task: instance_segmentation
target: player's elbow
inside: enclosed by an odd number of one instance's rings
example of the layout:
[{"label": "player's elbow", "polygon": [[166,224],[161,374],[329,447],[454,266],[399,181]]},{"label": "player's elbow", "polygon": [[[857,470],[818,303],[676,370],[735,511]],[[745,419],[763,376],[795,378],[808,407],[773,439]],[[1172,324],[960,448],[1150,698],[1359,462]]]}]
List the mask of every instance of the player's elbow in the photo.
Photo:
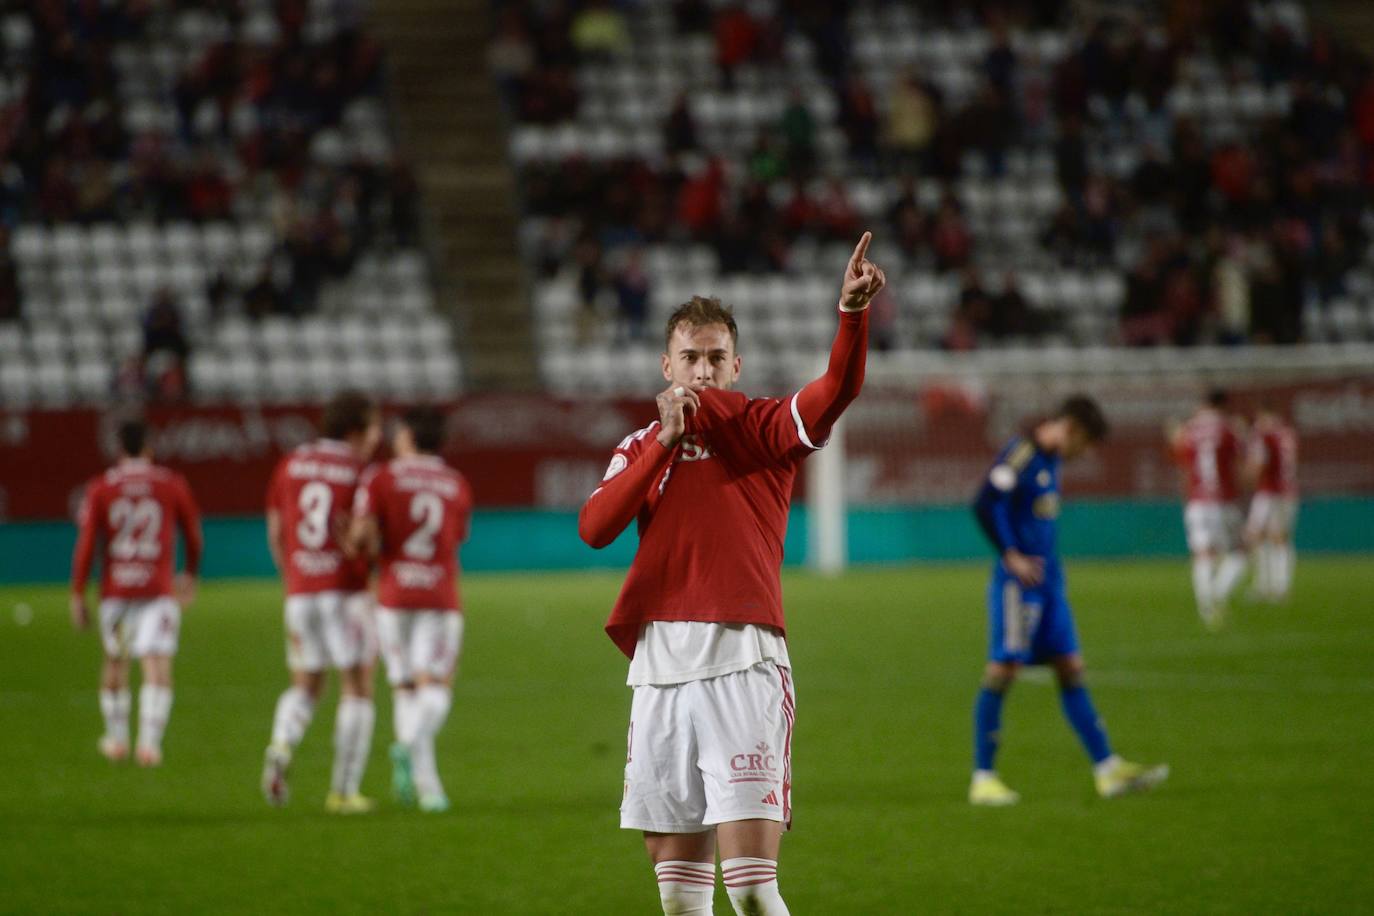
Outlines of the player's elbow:
[{"label": "player's elbow", "polygon": [[590,547],[594,549],[601,549],[607,546],[615,540],[617,532],[611,530],[611,526],[597,521],[585,505],[579,516],[579,522],[578,529],[580,538]]}]

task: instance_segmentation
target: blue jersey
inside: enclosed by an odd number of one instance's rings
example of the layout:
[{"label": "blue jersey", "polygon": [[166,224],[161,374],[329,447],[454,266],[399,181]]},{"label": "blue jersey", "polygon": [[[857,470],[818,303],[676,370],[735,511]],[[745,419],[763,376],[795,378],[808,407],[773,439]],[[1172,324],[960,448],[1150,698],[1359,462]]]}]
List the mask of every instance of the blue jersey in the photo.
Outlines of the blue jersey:
[{"label": "blue jersey", "polygon": [[1016,437],[998,454],[975,499],[974,510],[981,527],[1000,555],[1012,547],[1024,554],[1043,557],[1047,566],[1057,565],[1057,520],[1060,508],[1058,455],[1041,451],[1030,438]]}]

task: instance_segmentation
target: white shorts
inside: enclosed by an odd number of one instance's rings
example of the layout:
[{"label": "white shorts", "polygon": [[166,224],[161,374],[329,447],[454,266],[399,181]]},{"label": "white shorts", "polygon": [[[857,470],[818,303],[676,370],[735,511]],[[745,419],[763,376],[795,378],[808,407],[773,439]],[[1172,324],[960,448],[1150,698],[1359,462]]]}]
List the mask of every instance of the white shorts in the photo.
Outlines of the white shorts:
[{"label": "white shorts", "polygon": [[388,682],[394,686],[414,681],[422,673],[435,680],[446,680],[455,673],[461,649],[464,622],[462,613],[436,610],[404,611],[380,608],[377,615],[377,629],[383,658],[387,667]]},{"label": "white shorts", "polygon": [[174,656],[177,651],[182,610],[175,599],[169,596],[148,599],[130,599],[108,598],[101,601],[99,607],[99,618],[101,637],[105,653],[110,657]]},{"label": "white shorts", "polygon": [[789,669],[767,660],[743,671],[669,686],[639,686],[634,688],[621,810],[621,828],[666,833],[698,833],[720,823],[749,819],[766,819],[791,824],[791,748],[795,710],[795,697]]},{"label": "white shorts", "polygon": [[1253,496],[1246,526],[1247,532],[1252,538],[1266,537],[1287,539],[1291,536],[1297,516],[1297,500],[1293,497],[1273,493],[1259,492]]},{"label": "white shorts", "polygon": [[1241,511],[1234,505],[1208,502],[1189,501],[1185,508],[1185,525],[1190,553],[1228,553],[1240,548]]},{"label": "white shorts", "polygon": [[376,655],[376,639],[371,618],[371,596],[366,592],[328,591],[288,596],[285,603],[285,621],[288,668],[293,671],[317,672],[328,669],[345,669],[372,663]]}]

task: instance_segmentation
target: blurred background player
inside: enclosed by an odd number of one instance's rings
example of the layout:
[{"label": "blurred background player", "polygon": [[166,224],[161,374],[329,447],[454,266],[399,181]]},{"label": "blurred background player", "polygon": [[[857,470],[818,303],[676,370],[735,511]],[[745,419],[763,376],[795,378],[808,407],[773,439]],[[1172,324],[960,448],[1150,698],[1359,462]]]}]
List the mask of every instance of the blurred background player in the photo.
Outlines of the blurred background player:
[{"label": "blurred background player", "polygon": [[374,806],[358,792],[371,743],[375,714],[372,696],[372,667],[375,651],[366,559],[346,556],[343,547],[359,475],[381,439],[380,413],[374,404],[358,391],[337,395],[325,408],[320,439],[301,446],[281,459],[274,472],[267,496],[268,545],[286,587],[285,622],[291,685],[277,701],[271,739],[265,757],[261,788],[270,804],[285,805],[289,795],[287,778],[292,756],[310,724],[329,668],[339,670],[341,694],[335,720],[335,757],[326,809],[339,813],[363,813]]},{"label": "blurred background player", "polygon": [[973,506],[980,525],[999,553],[988,590],[990,628],[989,655],[975,707],[975,766],[968,797],[974,805],[1010,806],[1020,797],[1002,782],[993,767],[1000,738],[1003,699],[1023,664],[1051,664],[1058,680],[1062,710],[1093,762],[1096,790],[1104,798],[1150,789],[1168,777],[1167,765],[1147,767],[1127,761],[1112,753],[1106,733],[1083,682],[1084,670],[1057,548],[1057,519],[1060,508],[1060,464],[1080,456],[1105,437],[1109,428],[1098,405],[1087,396],[1069,397],[1054,415],[1035,424],[1026,435],[1016,437],[998,454]]},{"label": "blurred background player", "polygon": [[1184,517],[1188,545],[1192,558],[1192,577],[1198,612],[1205,627],[1214,632],[1224,624],[1229,599],[1245,572],[1246,560],[1242,547],[1238,481],[1242,446],[1231,416],[1227,413],[1228,395],[1223,389],[1212,389],[1188,421],[1166,430],[1174,458],[1186,477],[1187,496]]},{"label": "blurred background player", "polygon": [[1297,476],[1298,444],[1296,431],[1269,404],[1261,404],[1257,410],[1250,436],[1247,460],[1247,475],[1254,483],[1255,488],[1246,525],[1246,537],[1254,559],[1254,595],[1260,600],[1278,602],[1286,600],[1290,592],[1295,564],[1293,536],[1297,512]]},{"label": "blurred background player", "polygon": [[[88,483],[78,517],[79,532],[73,560],[70,604],[73,623],[79,631],[90,625],[85,592],[97,541],[103,545],[99,624],[104,654],[99,701],[106,729],[98,744],[102,754],[114,762],[128,757],[131,698],[129,690],[129,658],[141,659],[143,680],[139,695],[139,725],[135,758],[141,766],[158,766],[162,760],[161,743],[173,701],[172,659],[176,655],[182,610],[193,601],[203,544],[198,508],[183,476],[152,463],[147,426],[140,420],[125,420],[117,428],[118,463]],[[180,528],[185,549],[185,571],[175,576],[174,528]]]},{"label": "blurred background player", "polygon": [[457,582],[457,550],[468,535],[473,498],[465,478],[440,458],[444,437],[444,415],[435,407],[413,407],[402,416],[392,442],[395,459],[367,472],[357,491],[351,537],[353,549],[379,558],[377,629],[394,701],[393,788],[398,800],[429,812],[443,812],[450,807],[435,762],[435,739],[447,717],[451,702],[451,686],[462,644],[463,620]]},{"label": "blurred background player", "polygon": [[592,548],[605,547],[637,518],[641,541],[606,630],[631,661],[627,683],[634,688],[621,819],[622,828],[642,830],[657,876],[665,914],[711,913],[717,850],[727,891],[736,912],[770,916],[788,913],[776,881],[781,832],[790,821],[790,752],[795,706],[785,634],[779,575],[792,486],[801,460],[823,445],[841,414],[861,390],[867,351],[867,306],[884,286],[884,273],[864,257],[872,235],[865,232],[846,267],[829,369],[789,399],[750,399],[731,390],[741,371],[735,319],[719,300],[695,297],[670,315],[661,366],[669,387],[658,395],[659,420],[622,440],[612,458],[603,482],[582,508],[578,532]]}]

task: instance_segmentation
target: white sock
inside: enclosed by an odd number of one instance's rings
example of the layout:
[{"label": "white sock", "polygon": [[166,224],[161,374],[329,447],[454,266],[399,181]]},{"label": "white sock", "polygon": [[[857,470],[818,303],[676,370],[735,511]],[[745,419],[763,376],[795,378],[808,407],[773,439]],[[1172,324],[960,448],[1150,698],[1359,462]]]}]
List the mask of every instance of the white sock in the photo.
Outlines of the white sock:
[{"label": "white sock", "polygon": [[1122,758],[1115,754],[1113,754],[1108,757],[1098,762],[1093,765],[1093,771],[1095,776],[1100,776],[1109,773],[1117,767],[1121,762]]},{"label": "white sock", "polygon": [[1222,560],[1217,571],[1214,583],[1214,600],[1221,602],[1226,601],[1241,579],[1246,569],[1246,556],[1240,552],[1233,552],[1227,554]]},{"label": "white sock", "polygon": [[670,860],[655,864],[654,869],[657,877],[661,902],[665,916],[711,916],[715,885],[715,864],[711,863],[679,860]]},{"label": "white sock", "polygon": [[129,740],[129,718],[131,703],[131,695],[127,688],[119,690],[101,690],[99,696],[101,710],[105,726],[105,737],[126,745]]},{"label": "white sock", "polygon": [[1200,615],[1205,618],[1210,617],[1213,611],[1212,583],[1214,572],[1214,560],[1208,556],[1194,556],[1192,564],[1192,576],[1194,592],[1198,610]]},{"label": "white sock", "polygon": [[1295,567],[1296,557],[1295,549],[1291,541],[1274,545],[1275,563],[1274,593],[1276,597],[1282,598],[1287,597],[1291,589]]},{"label": "white sock", "polygon": [[370,746],[375,716],[375,709],[370,698],[345,695],[341,697],[336,715],[334,738],[335,754],[331,779],[331,791],[347,797],[358,793]]},{"label": "white sock", "polygon": [[291,752],[300,743],[313,718],[315,703],[306,691],[293,685],[281,694],[275,710],[271,740],[272,744]]},{"label": "white sock", "polygon": [[422,734],[410,744],[412,774],[417,793],[420,797],[444,794],[444,789],[438,774],[433,736],[428,734]]},{"label": "white sock", "polygon": [[425,684],[418,689],[416,696],[420,711],[419,720],[419,735],[437,736],[445,722],[451,706],[451,689],[445,686],[436,684]]},{"label": "white sock", "polygon": [[172,704],[173,692],[171,688],[157,685],[145,684],[140,688],[139,705],[139,728],[137,742],[139,747],[159,750]]},{"label": "white sock", "polygon": [[396,689],[393,694],[393,726],[397,742],[407,745],[413,745],[420,726],[420,709],[416,692],[412,689]]},{"label": "white sock", "polygon": [[750,857],[737,857],[721,861],[721,869],[728,896],[738,916],[786,916],[789,912],[780,894],[777,879],[777,864],[775,860]]}]

